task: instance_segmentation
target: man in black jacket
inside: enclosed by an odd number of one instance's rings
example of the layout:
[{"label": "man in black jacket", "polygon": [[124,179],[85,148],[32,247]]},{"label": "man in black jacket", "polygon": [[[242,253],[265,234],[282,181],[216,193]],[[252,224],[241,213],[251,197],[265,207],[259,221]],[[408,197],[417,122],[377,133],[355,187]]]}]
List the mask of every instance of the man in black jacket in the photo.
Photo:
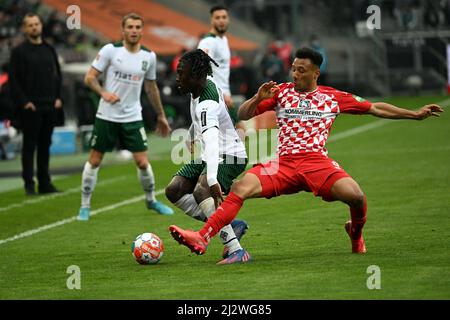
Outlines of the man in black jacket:
[{"label": "man in black jacket", "polygon": [[13,99],[16,106],[23,133],[22,162],[22,173],[26,195],[35,195],[34,168],[34,152],[37,146],[37,166],[38,192],[42,194],[58,192],[51,182],[49,171],[49,158],[51,138],[56,121],[57,109],[62,108],[61,93],[61,73],[56,53],[53,47],[42,41],[42,23],[38,15],[28,13],[23,20],[22,29],[26,37],[25,41],[14,49],[11,54],[11,90]]}]

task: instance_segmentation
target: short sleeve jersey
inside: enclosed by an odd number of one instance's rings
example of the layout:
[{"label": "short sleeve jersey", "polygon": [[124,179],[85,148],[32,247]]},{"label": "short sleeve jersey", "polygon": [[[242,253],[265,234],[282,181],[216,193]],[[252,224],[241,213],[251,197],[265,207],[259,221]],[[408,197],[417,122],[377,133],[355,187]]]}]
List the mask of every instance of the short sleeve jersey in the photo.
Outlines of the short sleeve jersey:
[{"label": "short sleeve jersey", "polygon": [[232,94],[230,92],[229,78],[230,74],[230,60],[231,55],[229,46],[228,41],[226,36],[220,37],[212,33],[208,33],[205,37],[201,39],[198,45],[198,48],[206,52],[210,57],[216,61],[219,66],[220,67],[216,67],[213,63],[212,65],[214,82],[218,85],[224,94],[228,95]]},{"label": "short sleeve jersey", "polygon": [[284,83],[280,85],[280,90],[273,98],[262,101],[257,107],[256,114],[257,115],[270,110],[276,110],[277,122],[279,129],[277,154],[281,156],[296,154],[304,152],[319,152],[326,156],[328,155],[325,145],[330,132],[331,127],[337,116],[341,113],[362,114],[367,113],[371,106],[370,102],[358,96],[329,87],[319,86],[313,92],[298,92],[294,87],[294,83]]},{"label": "short sleeve jersey", "polygon": [[245,147],[242,141],[238,135],[229,114],[220,89],[213,81],[209,79],[207,86],[203,91],[200,96],[195,99],[191,99],[191,115],[194,128],[194,133],[196,138],[200,138],[201,146],[202,160],[206,160],[205,153],[205,145],[202,136],[203,133],[214,127],[219,128],[219,153],[223,155],[228,155],[235,156],[239,158],[247,158]]},{"label": "short sleeve jersey", "polygon": [[139,52],[131,53],[120,42],[118,43],[105,45],[100,51],[92,64],[93,68],[105,74],[105,80],[104,87],[106,91],[113,93],[119,96],[120,100],[113,105],[101,99],[99,105],[96,117],[105,120],[122,123],[138,121],[142,119],[140,98],[144,79],[152,80],[156,80],[156,54],[142,46]]}]

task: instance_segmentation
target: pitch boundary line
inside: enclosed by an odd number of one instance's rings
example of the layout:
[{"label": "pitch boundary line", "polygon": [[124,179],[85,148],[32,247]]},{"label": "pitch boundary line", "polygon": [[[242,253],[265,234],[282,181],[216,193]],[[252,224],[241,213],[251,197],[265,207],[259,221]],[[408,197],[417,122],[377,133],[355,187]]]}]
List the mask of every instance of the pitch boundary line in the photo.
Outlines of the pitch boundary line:
[{"label": "pitch boundary line", "polygon": [[[4,207],[0,207],[0,213],[10,210],[10,209],[22,207],[29,204],[34,204],[42,202],[49,199],[53,199],[68,195],[69,194],[75,193],[77,192],[81,192],[80,186],[66,190],[66,191],[45,196],[41,196],[37,198],[31,199],[26,200],[20,203],[14,203]],[[98,183],[97,186],[100,186],[105,185],[125,179],[127,177],[121,176],[120,177],[110,178],[112,179],[107,179]]]},{"label": "pitch boundary line", "polygon": [[[29,230],[6,239],[0,240],[0,245],[27,237],[59,226],[73,222],[77,220],[77,215],[69,218],[65,219],[49,224],[33,229]],[[135,203],[139,201],[144,200],[145,195],[141,195],[128,199],[124,200],[115,204],[100,208],[92,211],[90,214],[91,217],[101,213],[107,211],[113,210],[123,206]],[[165,190],[161,189],[156,192],[155,195],[160,195]]]}]

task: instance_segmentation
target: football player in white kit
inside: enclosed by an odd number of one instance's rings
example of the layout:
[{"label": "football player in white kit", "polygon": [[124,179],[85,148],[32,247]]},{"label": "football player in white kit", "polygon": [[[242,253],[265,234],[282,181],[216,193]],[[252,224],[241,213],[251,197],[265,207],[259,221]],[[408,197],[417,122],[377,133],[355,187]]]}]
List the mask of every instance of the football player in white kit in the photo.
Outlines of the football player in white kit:
[{"label": "football player in white kit", "polygon": [[[118,140],[125,149],[131,151],[138,168],[138,175],[146,197],[147,208],[154,210],[160,214],[169,215],[174,213],[171,208],[156,200],[154,192],[155,181],[153,171],[147,157],[147,138],[142,118],[140,98],[143,83],[149,99],[157,115],[157,122],[156,133],[164,137],[168,135],[171,130],[163,109],[156,81],[156,54],[140,44],[143,28],[143,20],[139,15],[132,13],[125,16],[122,21],[123,42],[106,44],[100,51],[86,75],[85,80],[86,85],[101,96],[90,144],[91,148],[88,161],[84,165],[81,187],[82,197],[78,220],[85,221],[89,219],[92,193],[96,184],[99,167],[106,152],[112,151]],[[105,82],[103,88],[97,80],[101,73],[105,73]]]},{"label": "football player in white kit", "polygon": [[[239,131],[245,131],[245,127],[242,121],[239,120],[237,116],[237,108],[233,106],[233,103],[231,95],[229,77],[230,79],[230,66],[231,54],[227,36],[226,35],[229,25],[230,20],[229,19],[228,8],[222,5],[215,5],[210,10],[210,19],[211,29],[199,42],[198,47],[208,54],[213,60],[217,62],[218,66],[213,65],[212,68],[213,72],[212,77],[215,83],[219,86],[223,93],[225,102],[227,106],[232,119]],[[244,133],[239,132],[241,137]]]},{"label": "football player in white kit", "polygon": [[218,66],[214,65],[212,67],[213,72],[212,76],[215,83],[219,86],[223,93],[225,102],[228,108],[232,106],[231,94],[229,81],[230,71],[230,64],[231,54],[226,33],[228,29],[229,23],[228,9],[223,6],[219,5],[211,8],[210,12],[211,16],[211,30],[199,40],[198,48],[201,49],[209,55],[213,60],[217,62]]},{"label": "football player in white kit", "polygon": [[[200,141],[201,149],[201,158],[184,165],[175,175],[170,183],[166,188],[166,196],[172,203],[197,220],[206,221],[208,218],[223,201],[223,194],[227,194],[232,183],[246,168],[247,158],[245,147],[235,129],[225,104],[221,90],[215,82],[206,76],[212,73],[211,62],[216,63],[203,51],[198,49],[186,53],[182,56],[177,68],[177,83],[181,92],[191,94],[191,114],[194,130],[194,136]],[[247,263],[251,258],[247,251],[241,247],[239,240],[248,227],[244,221],[235,220],[220,231],[220,238],[225,247],[222,260],[218,264]]]}]

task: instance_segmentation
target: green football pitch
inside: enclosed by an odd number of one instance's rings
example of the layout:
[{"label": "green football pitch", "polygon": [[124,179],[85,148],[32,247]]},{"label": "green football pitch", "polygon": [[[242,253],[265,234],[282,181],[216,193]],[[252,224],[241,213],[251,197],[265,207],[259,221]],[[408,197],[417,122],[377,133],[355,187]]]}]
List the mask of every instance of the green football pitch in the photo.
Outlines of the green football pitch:
[{"label": "green football pitch", "polygon": [[[168,231],[168,226],[174,224],[187,228],[197,229],[202,225],[176,209],[174,216],[161,216],[146,209],[133,163],[110,163],[101,168],[98,183],[92,199],[92,212],[96,214],[87,223],[74,220],[80,205],[80,175],[86,154],[78,164],[80,171],[57,180],[57,184],[64,192],[55,196],[25,197],[22,188],[0,192],[0,299],[256,299],[450,299],[450,111],[437,118],[431,118],[421,122],[382,120],[369,116],[340,116],[335,122],[328,145],[329,154],[360,184],[368,198],[368,218],[364,231],[368,253],[364,255],[351,254],[350,241],[342,226],[349,218],[349,209],[342,203],[327,203],[309,193],[302,193],[270,199],[247,200],[238,216],[251,226],[241,243],[254,258],[250,264],[217,266],[223,248],[215,238],[204,256],[197,256],[173,240]],[[133,239],[142,232],[154,232],[162,238],[166,251],[159,265],[143,266],[134,261],[130,249]],[[156,177],[159,199],[167,203],[163,190],[179,166],[171,163],[169,151],[151,152],[168,144],[159,138],[157,147],[150,147],[149,153]],[[400,106],[416,108],[426,103],[441,102],[447,107],[450,103],[447,97],[418,97],[394,98],[387,100]],[[70,266],[79,266],[81,288],[72,290],[67,287]],[[369,285],[379,284],[378,290]],[[58,161],[54,156],[52,164]]]}]

